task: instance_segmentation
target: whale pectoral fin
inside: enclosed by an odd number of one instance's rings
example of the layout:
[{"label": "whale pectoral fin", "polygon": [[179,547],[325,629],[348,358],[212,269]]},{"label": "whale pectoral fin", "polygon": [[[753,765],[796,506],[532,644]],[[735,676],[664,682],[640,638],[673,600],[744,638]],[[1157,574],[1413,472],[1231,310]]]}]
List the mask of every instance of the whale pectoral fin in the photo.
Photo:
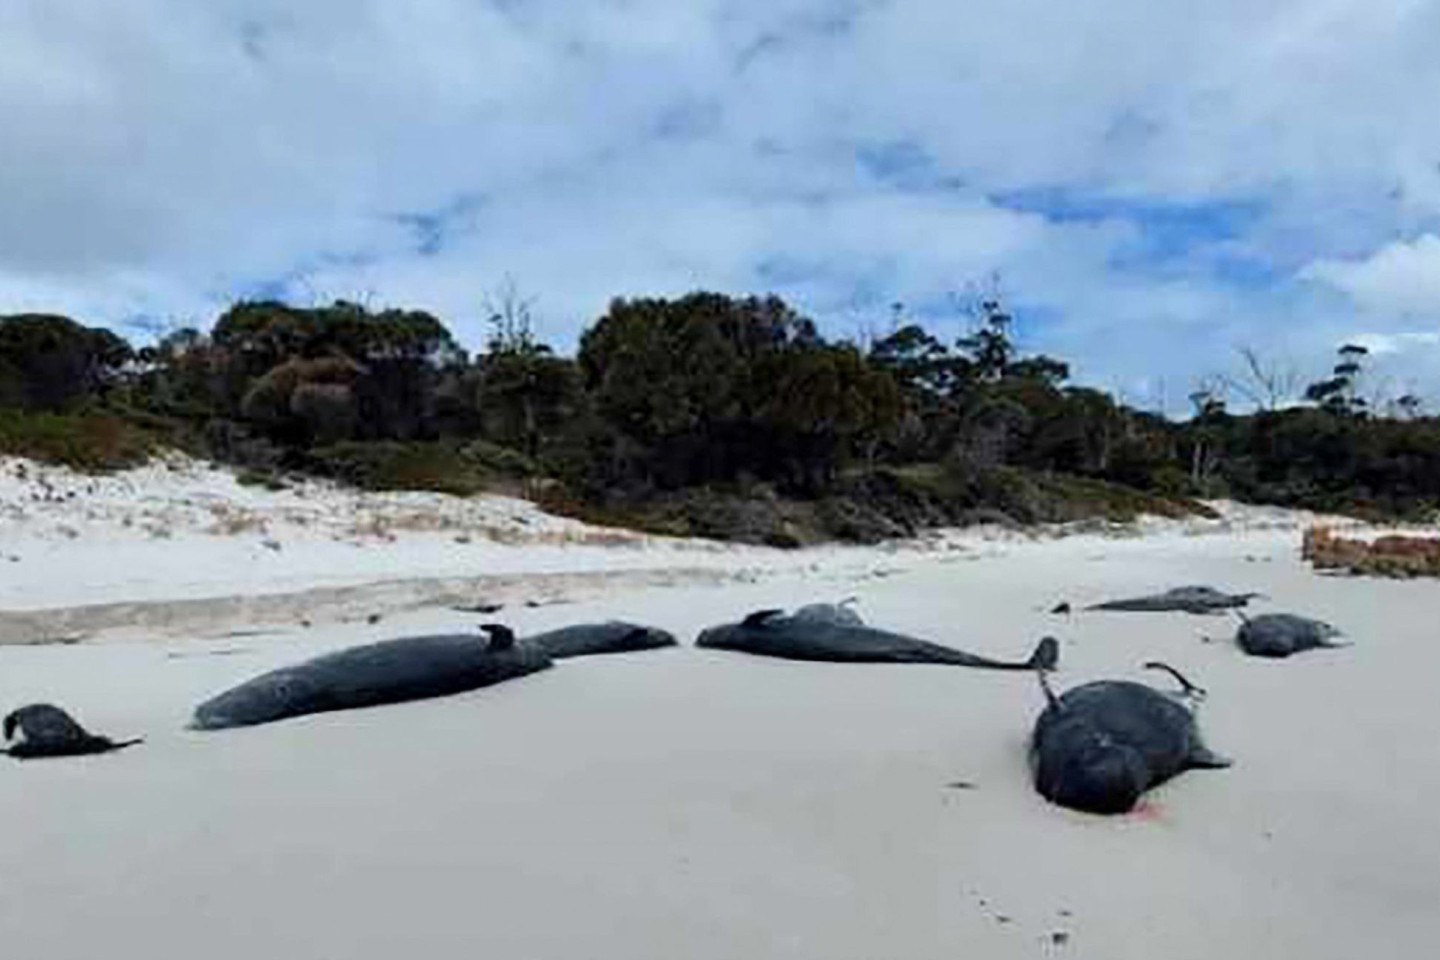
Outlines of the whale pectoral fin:
[{"label": "whale pectoral fin", "polygon": [[1230,767],[1235,763],[1232,759],[1216,753],[1202,743],[1197,742],[1192,749],[1187,761],[1191,767],[1203,769],[1221,769]]},{"label": "whale pectoral fin", "polygon": [[1161,670],[1171,675],[1181,686],[1181,690],[1170,695],[1184,702],[1197,705],[1207,697],[1207,691],[1192,682],[1172,666],[1160,661],[1147,661],[1142,665],[1144,669]]},{"label": "whale pectoral fin", "polygon": [[784,611],[780,609],[763,609],[765,610],[756,611],[746,616],[742,622],[743,626],[751,627],[762,626],[770,620],[778,616],[782,615]]},{"label": "whale pectoral fin", "polygon": [[1342,631],[1329,624],[1323,624],[1318,645],[1322,647],[1345,647],[1354,645],[1354,641],[1346,636]]}]

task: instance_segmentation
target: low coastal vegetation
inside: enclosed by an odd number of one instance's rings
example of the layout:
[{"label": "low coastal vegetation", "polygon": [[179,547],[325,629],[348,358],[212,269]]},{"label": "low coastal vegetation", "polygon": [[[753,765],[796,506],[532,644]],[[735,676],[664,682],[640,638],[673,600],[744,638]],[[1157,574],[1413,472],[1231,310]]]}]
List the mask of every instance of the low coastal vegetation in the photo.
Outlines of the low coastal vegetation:
[{"label": "low coastal vegetation", "polygon": [[[1424,416],[1412,397],[1375,410],[1355,390],[1365,351],[1347,344],[1334,368],[1289,404],[1273,388],[1253,413],[1232,413],[1216,389],[1195,392],[1193,417],[1179,421],[1128,406],[1102,391],[1073,384],[1065,361],[1016,349],[1009,314],[998,298],[975,303],[968,335],[948,344],[896,308],[885,333],[861,343],[823,337],[813,322],[776,297],[736,297],[700,292],[677,298],[617,299],[583,334],[572,358],[537,340],[525,302],[508,296],[493,313],[488,344],[472,357],[439,319],[424,311],[370,308],[343,301],[319,308],[244,301],[226,309],[208,332],[182,328],[138,348],[105,330],[53,315],[0,315],[0,451],[94,471],[126,467],[167,446],[235,466],[246,481],[275,485],[294,474],[326,476],[363,488],[518,493],[563,513],[651,531],[785,545],[836,539],[869,542],[943,525],[1129,519],[1141,513],[1177,516],[1206,512],[1200,500],[1213,497],[1388,517],[1429,516],[1440,501],[1440,421]],[[1256,389],[1277,386],[1254,364]]]},{"label": "low coastal vegetation", "polygon": [[1316,570],[1338,571],[1358,575],[1384,576],[1393,578],[1432,577],[1440,576],[1440,538],[1429,536],[1385,535],[1371,540],[1340,537],[1324,526],[1308,530],[1303,539],[1302,556]]}]

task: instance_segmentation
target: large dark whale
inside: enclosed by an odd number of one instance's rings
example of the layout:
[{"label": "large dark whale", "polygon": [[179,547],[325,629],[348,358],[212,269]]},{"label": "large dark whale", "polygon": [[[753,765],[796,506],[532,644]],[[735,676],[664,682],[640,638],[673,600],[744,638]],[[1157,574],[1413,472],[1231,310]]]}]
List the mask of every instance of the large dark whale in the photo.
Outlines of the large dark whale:
[{"label": "large dark whale", "polygon": [[1236,644],[1249,655],[1271,658],[1284,658],[1301,651],[1318,648],[1348,646],[1350,642],[1339,639],[1342,635],[1340,630],[1326,622],[1287,613],[1269,613],[1250,618],[1240,613],[1242,622],[1236,633]]},{"label": "large dark whale", "polygon": [[10,744],[20,733],[20,739],[1,752],[17,759],[28,759],[105,753],[141,743],[141,738],[115,742],[107,737],[89,733],[63,709],[50,704],[31,704],[12,711],[3,719],[3,732],[5,741]]},{"label": "large dark whale", "polygon": [[1042,640],[1027,661],[1000,661],[896,633],[849,622],[835,622],[822,617],[786,616],[779,610],[764,610],[751,614],[741,622],[713,627],[701,632],[696,647],[730,650],[788,659],[844,663],[928,663],[1005,670],[1054,669],[1058,661],[1058,643],[1051,637]]},{"label": "large dark whale", "polygon": [[487,686],[549,668],[553,660],[544,650],[528,642],[517,642],[509,628],[491,623],[483,628],[491,639],[471,634],[421,636],[389,640],[337,651],[255,677],[197,706],[191,728],[209,730],[259,724],[307,714],[363,707],[455,694]]},{"label": "large dark whale", "polygon": [[677,645],[677,640],[672,634],[659,629],[622,621],[608,621],[597,623],[577,624],[529,636],[524,641],[541,649],[553,659],[557,659],[596,654],[607,654],[648,650]]},{"label": "large dark whale", "polygon": [[1087,608],[1091,610],[1113,611],[1160,612],[1185,612],[1195,614],[1217,613],[1246,606],[1250,600],[1262,596],[1257,593],[1228,594],[1207,586],[1187,586],[1172,589],[1156,595],[1110,601],[1093,605]]},{"label": "large dark whale", "polygon": [[1045,799],[1062,806],[1094,813],[1111,814],[1129,812],[1144,792],[1190,768],[1221,768],[1232,763],[1208,749],[1200,735],[1193,711],[1205,693],[1167,665],[1151,662],[1144,666],[1169,672],[1182,684],[1179,692],[1163,692],[1139,682],[1106,680],[1087,683],[1056,696],[1042,672],[1039,679],[1048,703],[1035,723],[1030,744],[1030,760],[1036,789]]}]

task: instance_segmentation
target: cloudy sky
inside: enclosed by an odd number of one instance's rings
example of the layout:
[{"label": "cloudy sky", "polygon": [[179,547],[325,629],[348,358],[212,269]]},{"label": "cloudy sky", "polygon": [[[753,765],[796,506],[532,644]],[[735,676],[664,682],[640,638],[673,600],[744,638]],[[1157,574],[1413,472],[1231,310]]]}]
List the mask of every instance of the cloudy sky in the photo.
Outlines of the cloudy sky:
[{"label": "cloudy sky", "polygon": [[0,313],[45,308],[135,333],[153,323],[207,322],[235,297],[340,298],[434,309],[471,345],[482,335],[483,299],[509,276],[536,301],[544,335],[563,346],[616,295],[673,294],[697,288],[784,294],[837,335],[883,324],[894,300],[951,334],[960,329],[953,296],[998,272],[1026,345],[1074,358],[1081,378],[1143,403],[1181,403],[1198,377],[1230,367],[1236,345],[1248,344],[1317,372],[1340,341],[1361,338],[1396,387],[1440,393],[1440,3],[1426,0],[1104,0],[363,0],[6,0],[0,3]]}]

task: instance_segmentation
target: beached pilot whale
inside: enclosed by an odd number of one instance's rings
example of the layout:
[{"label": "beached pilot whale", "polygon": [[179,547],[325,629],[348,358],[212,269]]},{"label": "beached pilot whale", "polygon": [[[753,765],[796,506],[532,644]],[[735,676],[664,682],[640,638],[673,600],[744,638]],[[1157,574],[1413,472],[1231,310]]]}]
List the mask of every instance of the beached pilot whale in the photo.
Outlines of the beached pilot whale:
[{"label": "beached pilot whale", "polygon": [[1270,613],[1251,618],[1236,610],[1242,621],[1236,635],[1236,644],[1249,655],[1270,658],[1283,658],[1308,649],[1350,646],[1349,641],[1339,639],[1343,633],[1332,625],[1323,621],[1286,613]]},{"label": "beached pilot whale", "polygon": [[460,693],[540,671],[553,665],[551,657],[542,649],[526,641],[517,642],[512,630],[497,623],[482,626],[489,639],[472,634],[436,635],[394,639],[336,651],[255,677],[197,706],[190,727],[209,730],[259,724],[307,714],[379,705]]},{"label": "beached pilot whale", "polygon": [[3,719],[3,733],[6,744],[16,740],[17,732],[21,737],[6,749],[0,751],[18,759],[27,759],[83,755],[109,752],[141,743],[142,739],[118,741],[88,732],[64,710],[51,704],[34,704],[15,709]]},{"label": "beached pilot whale", "polygon": [[628,622],[612,621],[571,625],[529,636],[524,641],[541,649],[554,660],[578,656],[621,653],[648,650],[678,645],[675,636],[663,630]]},{"label": "beached pilot whale", "polygon": [[922,640],[860,624],[830,621],[823,618],[787,616],[778,610],[762,610],[749,615],[741,622],[713,627],[701,632],[696,647],[730,650],[788,659],[844,663],[926,663],[1006,670],[1053,670],[1058,663],[1059,649],[1057,640],[1047,637],[1041,641],[1027,661],[1000,661]]},{"label": "beached pilot whale", "polygon": [[1185,612],[1195,614],[1210,614],[1243,607],[1251,600],[1263,596],[1258,593],[1228,594],[1207,586],[1187,586],[1172,589],[1155,595],[1104,602],[1090,606],[1089,610],[1153,612]]},{"label": "beached pilot whale", "polygon": [[1093,813],[1110,814],[1129,812],[1144,792],[1190,768],[1219,768],[1231,765],[1231,761],[1212,752],[1205,744],[1196,725],[1195,709],[1205,694],[1171,666],[1152,661],[1144,667],[1167,671],[1181,683],[1181,691],[1164,692],[1139,682],[1106,680],[1087,683],[1056,696],[1043,673],[1038,677],[1048,703],[1034,725],[1030,746],[1030,761],[1036,789],[1045,799],[1062,806]]}]

